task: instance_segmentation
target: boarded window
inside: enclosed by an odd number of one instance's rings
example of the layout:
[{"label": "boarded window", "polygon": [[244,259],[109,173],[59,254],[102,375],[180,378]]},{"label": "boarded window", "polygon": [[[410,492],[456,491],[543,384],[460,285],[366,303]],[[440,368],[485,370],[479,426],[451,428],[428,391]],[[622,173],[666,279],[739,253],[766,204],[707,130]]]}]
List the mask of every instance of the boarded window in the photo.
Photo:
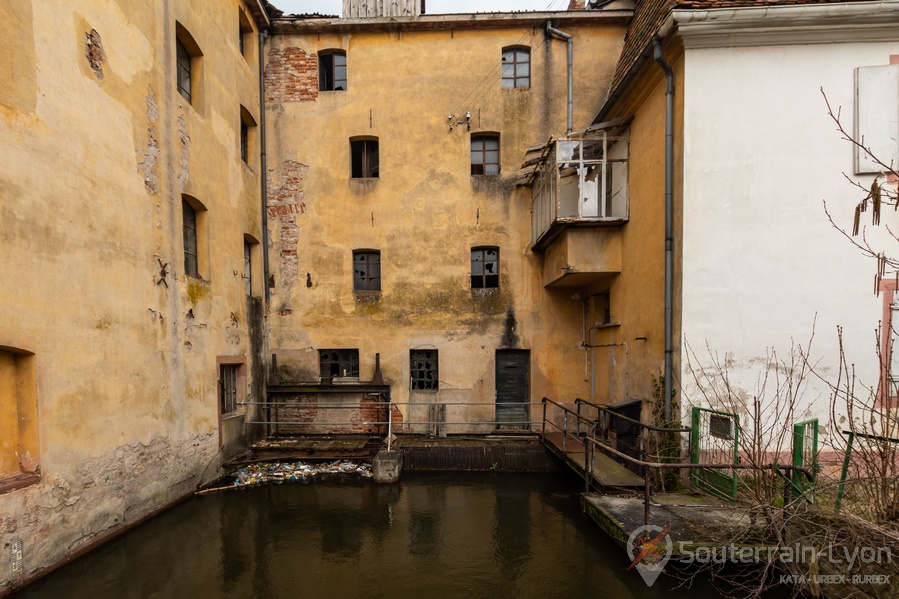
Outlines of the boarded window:
[{"label": "boarded window", "polygon": [[359,377],[359,349],[319,349],[320,359],[320,375],[323,379],[328,378]]},{"label": "boarded window", "polygon": [[471,175],[493,175],[498,174],[500,169],[499,158],[499,137],[491,135],[482,135],[471,137]]},{"label": "boarded window", "polygon": [[361,140],[351,140],[351,173],[353,178],[375,178],[379,177],[379,162],[378,139],[363,139]]},{"label": "boarded window", "polygon": [[184,253],[184,268],[187,275],[194,277],[199,277],[198,265],[197,222],[196,210],[186,201],[182,199],[183,225]]},{"label": "boarded window", "polygon": [[509,48],[503,50],[502,57],[502,87],[509,89],[517,88],[522,89],[530,88],[530,51],[526,48]]},{"label": "boarded window", "polygon": [[339,91],[347,89],[347,69],[346,56],[345,52],[332,50],[319,53],[319,67],[320,91]]},{"label": "boarded window", "polygon": [[354,291],[379,291],[381,288],[380,265],[380,252],[371,250],[358,250],[353,252],[354,272]]},{"label": "boarded window", "polygon": [[220,365],[220,396],[221,414],[227,414],[237,411],[237,390],[239,365],[233,364]]},{"label": "boarded window", "polygon": [[476,247],[471,250],[471,289],[494,288],[499,288],[499,248],[493,247]]},{"label": "boarded window", "polygon": [[410,350],[410,358],[411,390],[438,390],[438,354],[437,350]]}]

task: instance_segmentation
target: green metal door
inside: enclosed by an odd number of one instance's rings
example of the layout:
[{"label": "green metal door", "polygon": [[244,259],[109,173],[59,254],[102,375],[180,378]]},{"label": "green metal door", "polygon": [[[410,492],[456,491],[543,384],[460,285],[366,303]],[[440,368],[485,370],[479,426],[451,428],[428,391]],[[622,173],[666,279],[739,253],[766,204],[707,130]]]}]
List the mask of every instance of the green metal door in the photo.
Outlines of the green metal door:
[{"label": "green metal door", "polygon": [[529,419],[528,403],[529,399],[529,350],[497,350],[495,362],[496,405],[496,420],[498,425],[526,426]]}]

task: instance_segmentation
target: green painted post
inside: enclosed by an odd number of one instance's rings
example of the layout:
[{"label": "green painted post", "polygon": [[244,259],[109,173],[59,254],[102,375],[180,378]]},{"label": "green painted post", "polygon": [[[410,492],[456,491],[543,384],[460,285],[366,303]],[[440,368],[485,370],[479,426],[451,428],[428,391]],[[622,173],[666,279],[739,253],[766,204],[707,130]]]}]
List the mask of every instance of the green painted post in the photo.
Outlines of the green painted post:
[{"label": "green painted post", "polygon": [[841,505],[841,501],[844,494],[845,483],[848,473],[852,448],[855,436],[853,432],[849,432],[847,448],[841,475],[841,478],[836,501],[835,510],[839,512]]},{"label": "green painted post", "polygon": [[[733,460],[734,466],[740,462],[739,453],[740,425],[739,416],[735,414],[733,415],[734,429],[734,449]],[[737,497],[739,480],[736,468],[732,472],[732,477],[731,498],[735,500]]]},{"label": "green painted post", "polygon": [[[690,443],[691,463],[695,464],[699,463],[700,451],[699,443],[700,423],[700,412],[699,408],[694,406],[691,410],[691,420]],[[696,470],[691,468],[690,473],[691,483],[696,485]]]}]

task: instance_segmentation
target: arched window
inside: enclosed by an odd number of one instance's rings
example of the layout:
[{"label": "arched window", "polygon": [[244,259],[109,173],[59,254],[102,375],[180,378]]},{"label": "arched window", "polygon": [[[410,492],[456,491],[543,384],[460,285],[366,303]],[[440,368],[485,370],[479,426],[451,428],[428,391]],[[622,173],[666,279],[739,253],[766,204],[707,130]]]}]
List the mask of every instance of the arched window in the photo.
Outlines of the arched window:
[{"label": "arched window", "polygon": [[176,83],[179,93],[193,106],[198,107],[199,103],[200,82],[198,77],[200,70],[200,61],[203,55],[198,44],[188,30],[180,23],[176,23]]},{"label": "arched window", "polygon": [[519,89],[525,89],[530,88],[530,49],[523,47],[512,47],[503,49],[502,56],[502,87],[508,89],[518,88]]},{"label": "arched window", "polygon": [[319,75],[320,91],[335,91],[347,89],[347,72],[346,53],[342,50],[328,50],[319,52]]}]

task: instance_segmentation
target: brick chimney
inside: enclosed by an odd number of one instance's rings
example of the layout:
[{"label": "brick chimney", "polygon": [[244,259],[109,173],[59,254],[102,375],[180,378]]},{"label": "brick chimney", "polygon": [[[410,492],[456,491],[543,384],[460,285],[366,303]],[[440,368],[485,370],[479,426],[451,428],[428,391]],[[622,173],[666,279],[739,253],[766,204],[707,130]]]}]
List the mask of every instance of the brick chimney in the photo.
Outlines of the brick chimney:
[{"label": "brick chimney", "polygon": [[342,18],[367,18],[390,17],[409,17],[418,16],[424,13],[424,0],[343,0]]},{"label": "brick chimney", "polygon": [[570,2],[567,10],[585,10],[585,1],[581,0],[570,0]]}]

